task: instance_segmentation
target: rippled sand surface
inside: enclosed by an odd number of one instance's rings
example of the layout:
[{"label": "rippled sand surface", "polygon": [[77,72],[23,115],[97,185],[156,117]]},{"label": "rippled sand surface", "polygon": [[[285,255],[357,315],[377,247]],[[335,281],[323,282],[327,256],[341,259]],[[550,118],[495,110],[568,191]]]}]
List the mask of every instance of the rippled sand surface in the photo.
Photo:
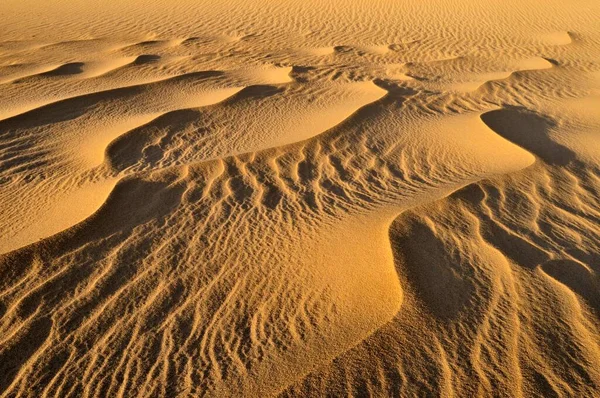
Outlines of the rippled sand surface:
[{"label": "rippled sand surface", "polygon": [[0,397],[195,397],[284,396],[592,397],[600,395],[600,2],[593,0],[509,0],[495,3],[475,0],[256,0],[47,1],[2,0],[0,10]]}]

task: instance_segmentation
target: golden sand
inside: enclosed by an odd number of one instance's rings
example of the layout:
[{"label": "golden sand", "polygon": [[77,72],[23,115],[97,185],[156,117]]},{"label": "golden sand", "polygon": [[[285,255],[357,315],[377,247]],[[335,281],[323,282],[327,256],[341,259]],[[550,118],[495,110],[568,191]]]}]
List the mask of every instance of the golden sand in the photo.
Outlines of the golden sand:
[{"label": "golden sand", "polygon": [[378,396],[505,397],[600,396],[600,1],[514,0],[491,2],[476,0],[256,0],[166,0],[62,1],[3,0],[0,9],[0,397]]}]

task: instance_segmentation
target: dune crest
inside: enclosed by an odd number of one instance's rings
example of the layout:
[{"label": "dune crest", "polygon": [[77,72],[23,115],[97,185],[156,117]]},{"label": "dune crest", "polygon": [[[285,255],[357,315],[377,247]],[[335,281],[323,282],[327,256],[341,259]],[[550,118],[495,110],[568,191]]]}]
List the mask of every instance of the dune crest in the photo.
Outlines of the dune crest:
[{"label": "dune crest", "polygon": [[476,0],[334,1],[112,1],[92,6],[85,1],[40,2],[5,0],[0,38],[0,397],[389,396],[596,396],[600,394],[600,124],[599,3],[592,1],[512,0],[490,5]]}]

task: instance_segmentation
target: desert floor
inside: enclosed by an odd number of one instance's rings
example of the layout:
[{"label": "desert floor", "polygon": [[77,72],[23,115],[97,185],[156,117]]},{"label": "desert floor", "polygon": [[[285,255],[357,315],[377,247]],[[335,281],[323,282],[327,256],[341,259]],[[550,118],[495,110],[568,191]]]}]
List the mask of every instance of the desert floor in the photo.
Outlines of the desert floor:
[{"label": "desert floor", "polygon": [[221,397],[304,396],[587,397],[600,396],[600,0],[329,0],[60,0],[1,0],[0,5],[0,397]]}]

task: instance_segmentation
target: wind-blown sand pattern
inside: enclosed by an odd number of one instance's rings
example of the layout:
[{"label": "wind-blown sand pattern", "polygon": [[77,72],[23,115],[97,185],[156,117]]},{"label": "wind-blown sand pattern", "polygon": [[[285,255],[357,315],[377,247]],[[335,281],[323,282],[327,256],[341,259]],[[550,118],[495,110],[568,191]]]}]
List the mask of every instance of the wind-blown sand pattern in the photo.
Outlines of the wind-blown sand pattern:
[{"label": "wind-blown sand pattern", "polygon": [[0,397],[378,396],[531,396],[590,397],[600,395],[600,5],[599,1],[513,0],[492,3],[472,0],[198,1],[3,1],[0,7],[3,19],[0,34]]}]

